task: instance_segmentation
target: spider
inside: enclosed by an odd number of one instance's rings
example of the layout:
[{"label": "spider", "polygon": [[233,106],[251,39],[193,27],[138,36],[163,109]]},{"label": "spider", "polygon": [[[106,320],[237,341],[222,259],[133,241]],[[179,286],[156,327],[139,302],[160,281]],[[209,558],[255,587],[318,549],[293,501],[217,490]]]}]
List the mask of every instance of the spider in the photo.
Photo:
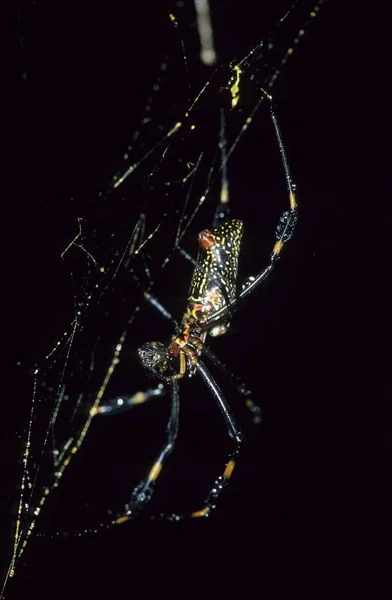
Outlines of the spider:
[{"label": "spider", "polygon": [[[271,116],[283,166],[289,198],[289,209],[281,214],[276,230],[276,239],[267,266],[255,277],[250,277],[243,283],[241,293],[236,294],[238,260],[243,232],[243,222],[237,219],[223,220],[227,215],[227,209],[221,204],[217,208],[211,229],[207,229],[198,234],[199,255],[194,269],[185,311],[179,325],[159,300],[146,291],[144,298],[167,319],[175,325],[175,332],[168,344],[156,341],[147,342],[139,348],[138,353],[142,364],[152,375],[171,387],[171,412],[168,423],[166,442],[146,477],[135,488],[123,514],[112,523],[120,524],[134,517],[149,501],[165,460],[174,448],[179,426],[179,380],[186,376],[199,375],[216,401],[225,421],[227,431],[234,445],[226,461],[223,472],[217,477],[204,502],[202,508],[191,513],[192,518],[207,517],[215,507],[216,500],[232,475],[243,439],[240,429],[223,394],[201,358],[203,354],[234,383],[239,393],[243,395],[256,423],[260,421],[260,409],[251,398],[251,392],[229,371],[206,345],[207,334],[214,336],[223,335],[228,329],[233,312],[241,301],[251,293],[269,276],[281,254],[282,248],[292,235],[297,221],[297,204],[285,150],[277,118],[271,104]],[[143,402],[153,395],[160,394],[159,389],[135,396],[129,401],[129,405]],[[180,515],[172,515],[169,519],[180,519]],[[105,412],[105,407],[101,407],[99,412]]]}]

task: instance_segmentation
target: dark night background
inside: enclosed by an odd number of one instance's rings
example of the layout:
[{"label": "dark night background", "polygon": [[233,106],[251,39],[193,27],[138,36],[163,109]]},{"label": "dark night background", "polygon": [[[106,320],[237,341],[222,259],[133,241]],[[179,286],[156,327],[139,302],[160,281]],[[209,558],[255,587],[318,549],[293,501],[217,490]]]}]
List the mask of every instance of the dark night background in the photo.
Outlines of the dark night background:
[{"label": "dark night background", "polygon": [[[250,387],[262,406],[265,420],[256,433],[251,431],[232,480],[211,519],[174,524],[143,519],[97,536],[59,541],[46,537],[32,541],[5,598],[25,598],[29,592],[40,598],[131,597],[166,595],[195,598],[222,597],[229,592],[243,598],[272,589],[275,598],[302,584],[316,597],[332,598],[339,587],[348,598],[360,580],[377,598],[380,579],[361,566],[364,556],[375,556],[380,567],[390,550],[390,439],[383,374],[387,368],[386,353],[372,338],[386,298],[379,288],[387,272],[379,263],[388,246],[386,171],[389,157],[384,138],[388,102],[384,88],[391,21],[358,3],[329,0],[281,75],[274,96],[300,201],[300,226],[272,277],[237,311],[230,334],[210,344],[218,354]],[[15,2],[11,13],[9,74],[11,90],[8,185],[2,252],[3,288],[6,298],[4,360],[8,366],[3,401],[4,475],[2,479],[3,552],[10,548],[20,469],[20,448],[15,432],[22,430],[29,411],[32,366],[51,348],[72,317],[72,288],[59,254],[76,233],[76,216],[87,215],[99,191],[106,188],[140,119],[166,47],[178,53],[178,99],[188,86],[179,44],[167,17],[167,7],[175,12],[181,22],[191,80],[206,81],[209,69],[197,65],[198,41],[191,4],[181,12],[158,1],[124,7],[107,4],[91,9],[38,1]],[[86,453],[64,478],[64,495],[48,507],[46,526],[50,530],[72,529],[72,520],[61,523],[62,505],[72,506],[76,495],[90,494],[89,504],[107,507],[120,503],[142,474],[133,471],[133,460],[148,465],[156,453],[167,414],[152,403],[113,421],[97,424],[86,445]],[[219,473],[228,446],[217,415],[215,406],[197,380],[182,383],[181,436],[153,505],[168,512],[186,488],[185,506],[198,508],[215,473]],[[274,171],[266,167],[270,145],[258,143],[257,130],[242,143],[229,167],[234,213],[236,200],[245,222],[246,247],[239,272],[256,273],[268,256],[266,201],[257,195],[274,185]],[[216,47],[222,62],[242,55],[272,29],[291,2],[212,2]],[[159,286],[159,296],[179,318],[188,282],[179,269]],[[135,328],[135,337],[154,339],[155,314],[145,308],[145,317]],[[88,520],[74,508],[76,526]],[[249,416],[239,410],[238,419],[244,424]],[[148,386],[140,372],[138,386]],[[155,112],[162,121],[165,106]],[[329,576],[320,574],[330,564]]]}]

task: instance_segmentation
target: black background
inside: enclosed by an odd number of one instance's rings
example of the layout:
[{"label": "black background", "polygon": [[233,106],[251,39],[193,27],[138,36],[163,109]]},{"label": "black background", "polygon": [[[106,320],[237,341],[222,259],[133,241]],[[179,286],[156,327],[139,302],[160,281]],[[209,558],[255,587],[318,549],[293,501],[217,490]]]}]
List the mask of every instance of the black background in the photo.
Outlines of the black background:
[{"label": "black background", "polygon": [[[386,170],[389,156],[384,137],[388,101],[383,87],[387,70],[388,18],[361,4],[329,1],[285,69],[277,86],[275,99],[301,204],[300,226],[277,271],[237,315],[231,334],[211,345],[229,366],[247,382],[264,409],[264,423],[252,434],[216,515],[207,520],[172,523],[141,520],[97,536],[59,541],[46,537],[31,543],[6,598],[24,598],[30,592],[39,598],[145,596],[220,597],[230,592],[245,597],[271,588],[277,598],[301,582],[315,597],[330,597],[337,585],[347,594],[361,580],[367,581],[373,590],[379,580],[360,568],[360,557],[371,552],[380,560],[388,550],[390,488],[389,465],[390,442],[383,373],[387,367],[385,348],[372,337],[385,301],[380,285],[388,272],[379,265],[388,245]],[[2,258],[4,292],[6,297],[4,360],[8,367],[3,397],[5,457],[4,495],[5,551],[10,547],[20,465],[15,433],[28,410],[31,368],[55,342],[68,320],[71,292],[59,255],[75,232],[75,217],[88,211],[88,202],[109,180],[142,113],[165,47],[179,45],[169,26],[165,5],[155,2],[126,8],[113,6],[70,8],[65,3],[19,2],[11,14],[10,109],[9,167]],[[72,516],[73,496],[89,490],[91,504],[118,502],[137,478],[130,464],[140,445],[146,451],[165,423],[155,419],[156,404],[124,417],[123,425],[98,425],[86,449],[86,458],[64,482],[64,496],[53,505],[48,520],[53,532],[60,529],[62,506],[68,505]],[[224,432],[211,433],[204,423],[215,423],[215,407],[196,380],[182,383],[183,437],[155,505],[168,511],[186,487],[190,510],[199,506],[208,488],[211,452],[218,473],[227,447]],[[261,8],[248,1],[212,4],[218,53],[223,61],[241,55],[271,29],[290,4],[277,1]],[[258,179],[272,177],[265,168],[267,149],[252,136],[251,146],[232,174],[232,201],[254,206],[244,232],[249,241],[242,267],[249,274],[263,266],[269,247],[261,241],[265,201],[257,207]],[[176,298],[175,285],[188,286],[178,274],[160,288],[160,296],[177,316],[184,299]],[[191,75],[196,69],[197,33],[191,26],[184,37]],[[147,311],[141,336],[151,339],[154,320]],[[182,71],[177,83],[180,97],[188,80]],[[192,9],[186,8],[183,19],[192,24]],[[329,575],[321,576],[325,564],[331,565]],[[85,517],[78,512],[74,521],[80,525]],[[209,71],[200,66],[202,81]],[[205,404],[199,413],[190,407]],[[134,441],[130,452],[127,435]],[[114,438],[123,440],[113,449]]]}]

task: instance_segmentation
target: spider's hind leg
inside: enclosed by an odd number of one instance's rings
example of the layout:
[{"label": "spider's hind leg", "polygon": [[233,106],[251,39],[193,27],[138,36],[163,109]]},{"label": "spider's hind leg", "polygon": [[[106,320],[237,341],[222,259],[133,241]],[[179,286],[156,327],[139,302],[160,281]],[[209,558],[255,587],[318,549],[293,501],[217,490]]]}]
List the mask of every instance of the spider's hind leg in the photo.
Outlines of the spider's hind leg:
[{"label": "spider's hind leg", "polygon": [[200,359],[196,365],[197,370],[217,402],[226,423],[227,431],[234,443],[234,447],[229,454],[226,460],[224,469],[221,473],[214,481],[209,492],[204,501],[201,509],[196,510],[189,514],[181,515],[177,514],[167,515],[161,515],[162,518],[172,521],[178,521],[187,518],[193,518],[208,517],[212,511],[216,508],[216,501],[228,483],[233,473],[238,455],[240,451],[242,440],[242,435],[228,404],[221,391],[203,363]]},{"label": "spider's hind leg", "polygon": [[151,499],[156,482],[161,472],[165,460],[173,450],[178,433],[179,425],[179,385],[177,380],[172,380],[172,402],[171,411],[166,430],[167,438],[165,443],[157,459],[152,466],[146,478],[140,481],[138,485],[133,490],[130,501],[126,506],[125,514],[114,520],[113,524],[121,524],[135,517]]},{"label": "spider's hind leg", "polygon": [[223,490],[228,484],[234,470],[237,458],[239,454],[240,446],[238,443],[234,451],[231,452],[227,458],[223,472],[216,478],[207,496],[204,501],[203,506],[201,509],[194,511],[188,515],[191,518],[208,517],[212,510],[216,509],[216,502]]},{"label": "spider's hind leg", "polygon": [[203,354],[208,357],[211,362],[225,375],[232,385],[234,385],[237,391],[244,399],[245,405],[250,412],[252,417],[253,424],[257,425],[262,422],[262,412],[260,407],[253,399],[253,395],[251,391],[236,375],[232,373],[220,359],[216,355],[211,349],[204,345],[203,348]]},{"label": "spider's hind leg", "polygon": [[202,508],[191,513],[189,516],[193,518],[207,517],[210,513],[216,507],[215,503],[218,498],[228,483],[234,470],[237,458],[239,454],[242,441],[242,435],[223,394],[203,363],[199,361],[197,367],[199,373],[215,398],[225,420],[228,433],[235,444],[234,450],[231,451],[228,457],[223,471],[215,480],[204,502]]}]

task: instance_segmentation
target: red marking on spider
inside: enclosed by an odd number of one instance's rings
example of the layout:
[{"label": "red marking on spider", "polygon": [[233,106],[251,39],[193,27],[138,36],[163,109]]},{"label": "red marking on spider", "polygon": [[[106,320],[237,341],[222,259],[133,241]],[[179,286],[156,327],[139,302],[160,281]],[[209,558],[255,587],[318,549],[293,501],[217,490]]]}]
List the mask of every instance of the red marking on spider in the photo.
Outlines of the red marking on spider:
[{"label": "red marking on spider", "polygon": [[216,242],[214,236],[210,230],[205,230],[201,232],[200,232],[198,236],[198,240],[200,248],[204,250],[206,250],[210,248],[215,245],[216,245]]},{"label": "red marking on spider", "polygon": [[181,351],[179,347],[176,342],[174,342],[169,345],[169,349],[168,350],[170,355],[174,356],[178,356],[179,355]]}]

